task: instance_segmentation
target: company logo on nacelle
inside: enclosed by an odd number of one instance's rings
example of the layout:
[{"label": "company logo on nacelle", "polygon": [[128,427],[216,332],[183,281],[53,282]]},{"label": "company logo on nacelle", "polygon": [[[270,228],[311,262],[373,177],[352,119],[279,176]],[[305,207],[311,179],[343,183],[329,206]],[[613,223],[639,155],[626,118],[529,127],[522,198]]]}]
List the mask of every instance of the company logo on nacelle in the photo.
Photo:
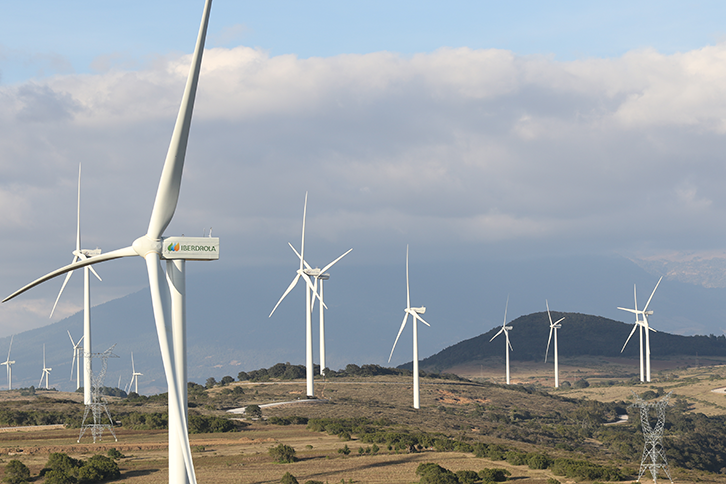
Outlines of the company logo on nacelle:
[{"label": "company logo on nacelle", "polygon": [[219,258],[219,238],[213,237],[181,237],[175,236],[165,238],[163,242],[164,252],[161,256],[166,259],[205,260],[214,260]]}]

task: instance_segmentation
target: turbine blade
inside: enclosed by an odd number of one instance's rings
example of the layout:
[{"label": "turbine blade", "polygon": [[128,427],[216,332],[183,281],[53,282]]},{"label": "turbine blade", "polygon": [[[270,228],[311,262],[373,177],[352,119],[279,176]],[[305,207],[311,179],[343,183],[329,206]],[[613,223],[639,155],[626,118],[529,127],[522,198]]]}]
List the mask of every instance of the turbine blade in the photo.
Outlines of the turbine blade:
[{"label": "turbine blade", "polygon": [[649,305],[663,277],[661,276],[659,280],[649,298],[644,308],[643,307],[643,312],[646,312]]},{"label": "turbine blade", "polygon": [[132,373],[135,374],[135,367],[133,355],[133,352],[131,352],[132,368]]},{"label": "turbine blade", "polygon": [[[298,252],[291,243],[288,243],[291,248],[297,256],[299,258],[302,260],[302,256]],[[303,260],[303,262],[305,266],[306,269],[311,270],[312,270],[312,268],[307,262]]]},{"label": "turbine blade", "polygon": [[80,214],[81,192],[81,163],[79,162],[78,182],[77,205],[77,222],[76,245],[76,250],[80,251],[81,244],[80,233]]},{"label": "turbine blade", "polygon": [[67,333],[71,342],[75,349],[76,345],[76,344],[73,339],[71,335],[69,330],[67,330]]},{"label": "turbine blade", "polygon": [[[299,275],[306,281],[307,288],[312,291],[313,295],[313,302],[316,297],[325,309],[329,309],[324,303],[322,299],[318,293],[316,288],[311,281],[309,276],[303,272]],[[312,303],[311,305],[311,311],[312,309]],[[316,282],[317,284],[317,277]]]},{"label": "turbine blade", "polygon": [[321,270],[321,274],[325,273],[328,270],[336,263],[353,250],[352,248],[330,263]]},{"label": "turbine blade", "polygon": [[406,274],[407,296],[407,309],[410,309],[411,305],[410,304],[410,297],[409,276],[409,247],[407,244],[406,259]]},{"label": "turbine blade", "polygon": [[549,318],[550,326],[552,326],[552,320],[549,307],[548,305],[548,301],[546,299],[546,304],[548,316]]},{"label": "turbine blade", "polygon": [[298,273],[293,280],[281,297],[273,309],[268,317],[271,317],[273,313],[274,313],[276,309],[282,301],[287,295],[295,286],[300,278],[300,274]]},{"label": "turbine blade", "polygon": [[10,354],[14,337],[14,335],[11,336],[11,341],[9,347],[7,360],[9,363],[10,359]]},{"label": "turbine blade", "polygon": [[415,315],[414,317],[419,320],[423,323],[430,327],[432,326],[424,320],[421,316],[416,313],[413,314]]},{"label": "turbine blade", "polygon": [[207,0],[205,6],[188,77],[171,140],[162,171],[150,219],[147,235],[154,240],[158,240],[170,222],[177,206],[189,133],[202,58],[211,4],[211,0]]},{"label": "turbine blade", "polygon": [[406,324],[409,314],[410,313],[406,312],[403,319],[402,325],[401,325],[390,354],[389,357],[388,362],[390,363],[391,358],[401,334]]},{"label": "turbine blade", "polygon": [[508,305],[509,295],[508,295],[505,307],[505,311],[504,318],[503,327],[506,326],[507,316]]},{"label": "turbine blade", "polygon": [[555,324],[555,325],[560,323],[566,318],[564,317],[561,318],[553,324]]},{"label": "turbine blade", "polygon": [[513,348],[510,342],[508,334],[508,331],[505,330],[505,333],[506,343],[510,350],[513,351]]},{"label": "turbine blade", "polygon": [[502,327],[499,332],[498,332],[490,339],[490,343],[492,341],[504,331],[504,328]]},{"label": "turbine blade", "polygon": [[180,394],[178,388],[170,341],[170,336],[167,332],[167,323],[170,313],[170,300],[169,289],[164,281],[165,277],[161,268],[159,253],[151,252],[145,256],[151,293],[152,305],[165,375],[167,380],[169,399],[169,404],[176,406],[176,421],[169,420],[169,426],[176,426],[179,431],[180,445],[188,476],[192,483],[196,483],[189,442],[187,420],[183,418],[185,414],[181,404]]},{"label": "turbine blade", "polygon": [[633,330],[632,328],[631,332],[621,350],[621,354],[623,352],[626,346],[630,339],[633,335],[637,327],[639,326],[637,322],[636,324],[633,325]]},{"label": "turbine blade", "polygon": [[638,307],[637,302],[637,295],[636,286],[634,283],[634,297],[635,311],[637,312]]},{"label": "turbine blade", "polygon": [[96,271],[91,265],[89,268],[90,270],[95,276],[98,280],[102,282],[102,279]]},{"label": "turbine blade", "polygon": [[616,308],[618,309],[633,313],[637,315],[639,312],[639,311],[628,308],[618,307]]},{"label": "turbine blade", "polygon": [[303,268],[304,255],[305,233],[306,212],[307,204],[308,192],[306,191],[305,195],[304,210],[303,214],[302,231],[301,245],[300,258],[301,262],[300,263],[300,270],[304,269]]},{"label": "turbine blade", "polygon": [[545,357],[545,363],[547,362],[547,358],[550,344],[551,342],[552,334],[554,329],[553,326],[550,326],[550,330],[548,340],[546,352]]},{"label": "turbine blade", "polygon": [[116,250],[91,258],[62,267],[32,282],[5,298],[2,302],[6,302],[34,287],[48,280],[71,271],[90,265],[106,261],[123,257],[138,256],[139,254],[130,246],[125,248]]},{"label": "turbine blade", "polygon": [[[58,303],[63,291],[67,284],[73,272],[74,271],[69,271],[71,272],[68,272],[59,292],[52,309],[50,314],[49,319],[52,318],[55,309]],[[74,257],[71,264],[73,264],[77,262],[78,258],[79,257],[74,255]]]},{"label": "turbine blade", "polygon": [[72,367],[71,365],[69,381],[72,381],[73,377],[73,369],[74,369],[77,356],[77,351],[75,347],[74,346],[73,352]]}]

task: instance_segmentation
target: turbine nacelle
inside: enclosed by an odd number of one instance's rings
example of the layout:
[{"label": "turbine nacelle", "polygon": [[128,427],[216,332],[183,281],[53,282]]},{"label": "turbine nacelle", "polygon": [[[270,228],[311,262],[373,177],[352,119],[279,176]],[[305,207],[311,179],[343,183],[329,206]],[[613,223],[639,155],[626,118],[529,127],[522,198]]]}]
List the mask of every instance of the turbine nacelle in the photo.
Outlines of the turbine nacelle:
[{"label": "turbine nacelle", "polygon": [[405,310],[405,311],[412,314],[414,313],[419,314],[424,314],[426,310],[426,307],[412,307]]}]

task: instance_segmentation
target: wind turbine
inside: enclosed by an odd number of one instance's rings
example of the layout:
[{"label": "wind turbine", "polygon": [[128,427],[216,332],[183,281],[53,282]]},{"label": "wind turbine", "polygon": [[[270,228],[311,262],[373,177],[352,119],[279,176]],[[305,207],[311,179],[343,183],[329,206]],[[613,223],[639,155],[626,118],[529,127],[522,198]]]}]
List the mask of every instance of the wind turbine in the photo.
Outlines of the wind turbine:
[{"label": "wind turbine", "polygon": [[5,362],[0,363],[0,365],[5,365],[7,368],[8,390],[12,390],[12,365],[16,362],[10,360],[10,353],[12,346],[14,335],[12,335],[10,345],[9,344],[8,356]]},{"label": "wind turbine", "polygon": [[[163,233],[171,221],[177,205],[179,195],[185,156],[211,5],[211,0],[206,0],[191,66],[171,140],[163,168],[148,227],[147,233],[133,241],[132,245],[62,267],[31,283],[7,297],[6,301],[51,278],[85,266],[123,257],[140,256],[145,259],[149,279],[152,304],[162,360],[168,385],[169,413],[169,483],[183,482],[196,483],[188,434],[186,355],[185,274],[185,260],[214,260],[219,258],[219,239],[209,237],[163,237]],[[166,260],[166,276],[167,284],[163,284],[164,272],[161,266],[161,260]]]},{"label": "wind turbine", "polygon": [[[320,341],[320,375],[324,375],[326,364],[324,312],[325,307],[323,296],[323,281],[329,279],[330,275],[326,273],[332,266],[353,250],[352,248],[347,251],[322,269],[318,268],[312,268],[307,262],[303,260],[305,267],[304,272],[309,276],[314,278],[313,289],[320,301],[319,310],[320,333],[319,337]],[[298,257],[302,258],[295,248],[290,243],[289,245]],[[311,312],[314,308],[314,299],[311,306]],[[319,293],[317,289],[318,284],[319,280]]]},{"label": "wind turbine", "polygon": [[555,388],[559,388],[559,380],[558,357],[558,349],[557,330],[561,328],[561,322],[565,319],[564,317],[553,323],[550,312],[547,299],[546,304],[550,326],[550,330],[548,340],[547,348],[545,356],[545,362],[546,364],[549,348],[550,343],[554,332],[554,361],[555,383]]},{"label": "wind turbine", "polygon": [[49,390],[49,379],[50,371],[53,369],[46,366],[45,349],[45,343],[43,346],[43,368],[41,378],[38,387],[40,388],[44,378],[45,380],[45,388]]},{"label": "wind turbine", "polygon": [[[80,338],[77,342],[74,342],[69,330],[67,330],[70,340],[73,346],[73,355],[72,364],[70,372],[70,380],[72,380],[74,364],[76,366],[77,380],[77,389],[79,389],[81,384],[80,381],[80,375],[81,355],[84,348],[80,346],[85,336],[85,335]],[[76,365],[76,361],[78,361],[78,365]],[[84,394],[85,392],[85,386],[84,388]]]},{"label": "wind turbine", "polygon": [[[92,384],[91,331],[90,315],[91,311],[90,296],[90,276],[89,272],[93,272],[100,282],[102,280],[94,268],[90,266],[83,267],[84,277],[84,334],[82,339],[85,339],[83,360],[84,364],[84,404],[89,406],[92,402],[92,397],[91,390]],[[81,249],[80,212],[81,190],[81,165],[79,162],[77,204],[77,218],[76,247],[73,252],[73,259],[71,265],[80,260],[83,261],[101,254],[101,249]],[[67,273],[52,309],[49,317],[52,317],[62,294],[73,272],[72,270]],[[80,388],[80,378],[77,383],[77,387]],[[75,342],[74,347],[75,352]]]},{"label": "wind turbine", "polygon": [[394,350],[408,319],[409,315],[412,316],[413,338],[413,406],[416,410],[420,408],[419,396],[419,361],[418,340],[417,319],[430,327],[430,324],[425,321],[420,315],[425,313],[426,307],[411,307],[410,300],[409,271],[409,248],[407,244],[406,259],[406,274],[407,296],[407,306],[404,310],[405,313],[402,324],[395,340],[388,362],[390,363]]},{"label": "wind turbine", "polygon": [[494,339],[502,333],[506,334],[505,335],[506,341],[505,349],[506,359],[506,384],[510,385],[510,364],[509,351],[513,349],[509,339],[508,331],[512,330],[512,326],[506,326],[507,318],[507,314],[509,295],[505,307],[504,321],[502,327],[490,340],[491,343]]},{"label": "wind turbine", "polygon": [[305,281],[306,285],[305,292],[305,302],[306,308],[305,312],[306,318],[306,389],[308,397],[314,397],[314,370],[313,355],[312,332],[312,321],[311,314],[312,310],[311,299],[311,291],[314,296],[318,296],[311,281],[304,268],[305,224],[306,217],[307,197],[308,195],[306,191],[305,198],[303,215],[302,230],[301,251],[299,253],[291,246],[298,256],[300,260],[299,267],[293,280],[276,304],[268,317],[272,316],[276,309],[282,301],[293,289],[301,278]]},{"label": "wind turbine", "polygon": [[[650,327],[648,321],[647,317],[653,314],[652,310],[648,310],[649,305],[663,277],[661,276],[642,311],[637,309],[637,297],[635,285],[634,286],[635,309],[619,307],[617,308],[635,314],[636,322],[621,351],[621,354],[635,331],[636,327],[640,328],[641,344],[641,349],[640,353],[641,359],[641,381],[651,382],[650,350],[649,335],[651,331],[656,332],[656,330]],[[643,331],[645,334],[645,379],[643,379],[643,343],[642,339]],[[641,322],[639,315],[643,317]]]},{"label": "wind turbine", "polygon": [[127,393],[131,388],[133,384],[134,388],[134,392],[138,394],[138,376],[143,376],[143,374],[138,372],[136,372],[134,363],[133,352],[131,352],[132,368],[132,376],[127,388]]}]

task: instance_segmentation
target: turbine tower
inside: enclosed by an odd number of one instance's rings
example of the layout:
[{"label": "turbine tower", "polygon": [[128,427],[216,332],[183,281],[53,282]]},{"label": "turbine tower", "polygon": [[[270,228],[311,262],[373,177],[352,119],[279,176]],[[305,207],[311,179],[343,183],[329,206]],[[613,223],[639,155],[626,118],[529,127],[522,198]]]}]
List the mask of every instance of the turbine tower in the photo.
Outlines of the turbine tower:
[{"label": "turbine tower", "polygon": [[[102,280],[95,270],[90,266],[86,266],[83,271],[84,273],[84,334],[82,339],[85,339],[84,350],[84,405],[90,405],[92,400],[91,390],[92,372],[92,360],[89,355],[91,354],[91,330],[90,315],[91,311],[90,296],[90,276],[89,271],[93,273],[100,281]],[[77,205],[77,218],[76,247],[73,253],[72,265],[80,260],[83,261],[101,254],[101,249],[81,249],[80,212],[81,190],[81,165],[79,162]],[[62,294],[73,272],[72,270],[67,273],[52,309],[49,317],[52,317]]]},{"label": "turbine tower", "polygon": [[305,300],[306,332],[306,391],[308,397],[314,397],[314,370],[313,355],[312,332],[312,313],[311,292],[313,297],[318,296],[310,279],[304,268],[305,227],[307,200],[308,195],[306,191],[304,206],[302,228],[301,251],[297,253],[300,260],[299,267],[293,280],[280,298],[268,317],[272,316],[276,309],[282,301],[293,289],[301,278],[305,281]]},{"label": "turbine tower", "polygon": [[[319,300],[319,323],[320,367],[320,375],[324,376],[326,365],[325,327],[324,322],[324,309],[328,307],[324,304],[323,291],[323,281],[329,279],[330,275],[326,273],[332,266],[353,250],[352,248],[347,251],[322,269],[318,268],[312,268],[307,262],[303,260],[305,267],[304,272],[310,277],[314,278],[313,288],[313,292],[316,293]],[[299,258],[303,258],[290,243],[291,248]],[[314,309],[314,299],[312,302],[311,311]],[[319,292],[318,289],[318,280],[319,282]]]},{"label": "turbine tower", "polygon": [[[651,301],[659,285],[662,280],[661,276],[642,311],[637,309],[637,299],[636,290],[634,284],[635,309],[618,307],[618,309],[634,313],[636,318],[636,322],[621,351],[621,354],[635,331],[636,327],[640,328],[641,340],[641,381],[651,382],[650,347],[650,332],[656,332],[656,330],[650,327],[648,321],[647,317],[653,314],[652,310],[648,310]],[[643,358],[642,337],[643,331],[645,334],[645,380],[643,377]],[[641,316],[642,320],[638,317]]]},{"label": "turbine tower", "polygon": [[510,383],[510,364],[509,351],[513,349],[511,344],[509,340],[509,331],[512,330],[512,326],[507,326],[507,314],[509,295],[505,306],[504,321],[502,327],[490,340],[490,342],[494,340],[498,335],[504,333],[506,340],[505,348],[506,362],[506,384],[509,385]]},{"label": "turbine tower", "polygon": [[[71,342],[73,346],[73,351],[72,364],[70,372],[70,380],[72,380],[74,366],[76,367],[77,379],[77,390],[81,387],[80,379],[80,375],[81,357],[84,348],[80,346],[85,336],[83,336],[75,343],[68,329],[68,334]],[[76,361],[79,363],[76,366]],[[85,387],[84,390],[85,393]]]},{"label": "turbine tower", "polygon": [[143,376],[143,374],[138,372],[136,372],[135,367],[133,355],[133,352],[131,352],[132,368],[132,376],[126,391],[129,392],[131,389],[133,384],[134,388],[134,392],[138,394],[138,376]]},{"label": "turbine tower", "polygon": [[[29,284],[7,297],[6,301],[49,279],[76,269],[116,258],[142,256],[145,260],[148,274],[154,317],[168,389],[169,408],[169,482],[197,484],[188,436],[186,357],[185,272],[185,260],[215,260],[219,258],[219,239],[208,237],[163,237],[163,233],[171,221],[177,206],[185,156],[211,5],[211,0],[206,0],[189,74],[159,183],[146,234],[134,240],[131,246],[109,252],[62,267]],[[161,260],[166,260],[166,276],[161,265]]]},{"label": "turbine tower", "polygon": [[557,330],[561,328],[561,322],[565,319],[564,317],[553,323],[550,312],[547,299],[546,304],[550,326],[550,330],[548,340],[547,348],[545,356],[545,363],[547,362],[547,358],[550,344],[554,332],[554,361],[555,383],[555,388],[559,388],[559,379],[558,356],[558,347]]},{"label": "turbine tower", "polygon": [[45,348],[45,344],[43,344],[43,368],[41,377],[39,383],[38,387],[40,388],[44,378],[45,380],[45,388],[49,390],[49,378],[50,372],[53,369],[46,366]]},{"label": "turbine tower", "polygon": [[10,353],[12,346],[14,335],[11,335],[11,341],[9,346],[8,355],[6,361],[0,364],[1,365],[6,365],[7,369],[8,391],[12,389],[12,366],[15,362],[14,360],[10,360]]},{"label": "turbine tower", "polygon": [[426,307],[411,307],[410,300],[409,271],[409,248],[407,244],[406,261],[406,275],[407,297],[407,306],[404,310],[405,314],[401,325],[390,354],[388,362],[389,364],[397,343],[402,333],[408,319],[409,315],[412,316],[413,338],[413,407],[418,410],[420,406],[419,398],[420,396],[419,387],[419,361],[418,340],[417,319],[430,327],[430,324],[425,321],[420,315],[425,313]]}]

